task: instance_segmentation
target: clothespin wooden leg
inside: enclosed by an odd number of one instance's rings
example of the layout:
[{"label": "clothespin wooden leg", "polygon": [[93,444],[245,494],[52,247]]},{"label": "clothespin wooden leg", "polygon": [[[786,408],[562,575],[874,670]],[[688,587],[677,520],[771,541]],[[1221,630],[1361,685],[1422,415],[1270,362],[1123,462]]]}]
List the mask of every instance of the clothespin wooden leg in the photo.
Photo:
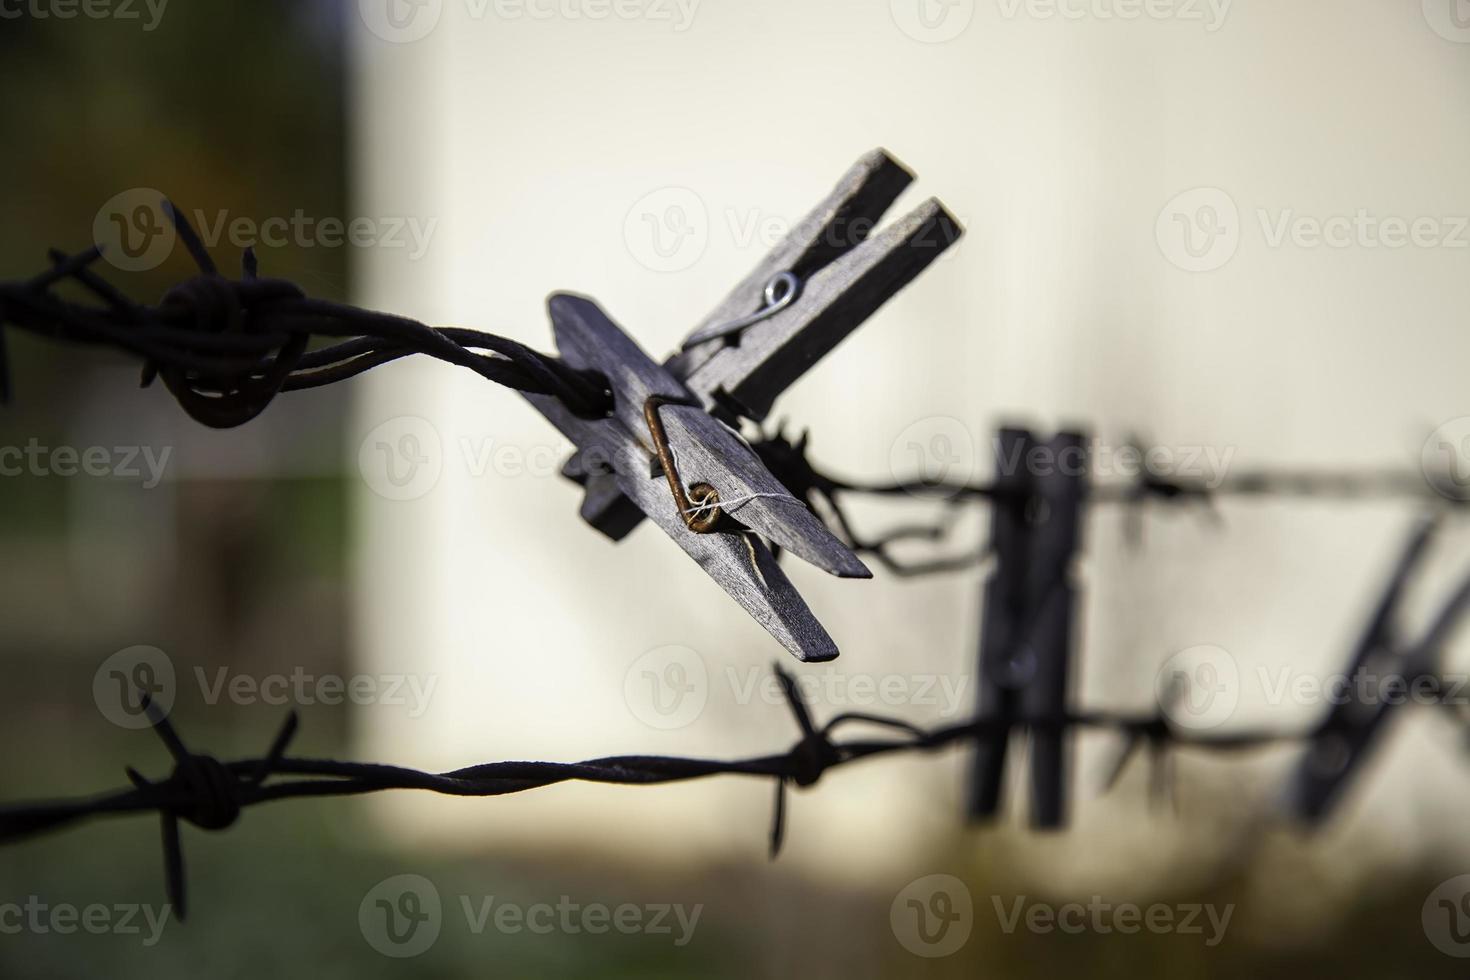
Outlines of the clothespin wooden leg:
[{"label": "clothespin wooden leg", "polygon": [[1026,512],[1032,484],[1024,462],[1034,442],[1030,433],[1020,429],[1002,429],[997,437],[994,485],[997,491],[992,506],[989,546],[996,563],[983,588],[978,673],[978,718],[1000,724],[1002,728],[977,740],[972,767],[967,809],[970,821],[994,819],[1000,808],[1003,794],[1005,761],[1010,739],[1010,726],[1017,709],[1017,692],[1011,656],[1018,630],[1024,621],[1025,580],[1028,554]]},{"label": "clothespin wooden leg", "polygon": [[1021,694],[1022,714],[1030,720],[1031,824],[1038,829],[1059,829],[1066,824],[1070,736],[1064,722],[1068,711],[1076,593],[1071,570],[1077,554],[1087,483],[1086,437],[1079,433],[1062,433],[1053,438],[1043,456],[1047,471],[1036,476],[1030,512],[1028,610],[1032,626],[1022,638],[1024,655],[1031,658],[1033,668]]}]

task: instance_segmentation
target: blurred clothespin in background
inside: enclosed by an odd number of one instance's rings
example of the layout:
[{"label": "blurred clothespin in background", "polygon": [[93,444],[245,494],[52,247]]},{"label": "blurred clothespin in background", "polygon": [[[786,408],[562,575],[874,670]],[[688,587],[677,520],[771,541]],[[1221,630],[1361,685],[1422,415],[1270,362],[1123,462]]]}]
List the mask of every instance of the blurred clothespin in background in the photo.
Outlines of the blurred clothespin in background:
[{"label": "blurred clothespin in background", "polygon": [[1000,809],[1012,731],[1018,729],[1029,736],[1030,823],[1041,830],[1063,827],[1068,811],[1069,741],[1065,716],[1068,708],[1076,597],[1072,571],[1079,550],[1084,503],[1089,489],[1086,436],[1071,431],[1042,443],[1028,430],[1008,428],[998,433],[990,544],[995,565],[984,586],[980,637],[978,718],[1004,723],[995,735],[979,738],[973,763],[968,808],[971,820],[992,819]]},{"label": "blurred clothespin in background", "polygon": [[1422,563],[1440,525],[1438,519],[1424,519],[1414,527],[1386,588],[1353,654],[1344,677],[1344,694],[1311,739],[1287,787],[1283,805],[1288,816],[1308,826],[1326,821],[1381,738],[1382,730],[1396,706],[1417,698],[1431,698],[1437,704],[1442,696],[1439,668],[1443,648],[1470,605],[1470,576],[1460,584],[1440,608],[1418,640],[1409,639],[1402,627],[1399,608],[1406,588]]}]

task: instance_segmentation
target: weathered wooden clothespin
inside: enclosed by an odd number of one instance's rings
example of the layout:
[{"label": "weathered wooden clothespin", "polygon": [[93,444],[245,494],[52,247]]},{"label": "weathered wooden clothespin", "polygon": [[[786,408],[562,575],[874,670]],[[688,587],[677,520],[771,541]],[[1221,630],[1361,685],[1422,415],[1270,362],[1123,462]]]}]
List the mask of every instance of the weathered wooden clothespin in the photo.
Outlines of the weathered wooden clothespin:
[{"label": "weathered wooden clothespin", "polygon": [[1400,628],[1398,609],[1407,586],[1424,559],[1439,524],[1435,519],[1424,519],[1413,530],[1381,598],[1353,652],[1340,699],[1311,740],[1286,789],[1284,804],[1287,815],[1306,825],[1324,823],[1376,746],[1394,707],[1416,698],[1440,697],[1438,669],[1444,645],[1470,605],[1470,578],[1455,590],[1417,641],[1407,639]]},{"label": "weathered wooden clothespin", "polygon": [[1062,433],[1043,443],[1026,430],[1006,428],[998,434],[991,531],[994,567],[984,586],[978,685],[980,718],[999,723],[996,733],[978,741],[972,769],[968,808],[972,821],[995,817],[1003,799],[1005,762],[1013,727],[1029,736],[1030,820],[1037,829],[1056,829],[1066,823],[1069,738],[1066,724],[1076,596],[1073,568],[1080,544],[1082,513],[1089,486],[1086,437],[1079,433]]},{"label": "weathered wooden clothespin", "polygon": [[932,262],[963,233],[957,221],[934,199],[870,238],[880,218],[913,176],[880,149],[862,158],[837,187],[691,334],[680,350],[661,365],[653,361],[589,299],[568,294],[553,295],[549,308],[559,352],[570,366],[598,371],[607,378],[614,408],[607,418],[581,418],[546,396],[526,397],[579,447],[563,473],[585,487],[582,518],[616,541],[648,516],[675,540],[740,604],[798,659],[817,661],[835,658],[838,649],[778,566],[766,540],[840,577],[871,577],[863,563],[771,475],[733,428],[741,419],[762,420],[778,395]]}]

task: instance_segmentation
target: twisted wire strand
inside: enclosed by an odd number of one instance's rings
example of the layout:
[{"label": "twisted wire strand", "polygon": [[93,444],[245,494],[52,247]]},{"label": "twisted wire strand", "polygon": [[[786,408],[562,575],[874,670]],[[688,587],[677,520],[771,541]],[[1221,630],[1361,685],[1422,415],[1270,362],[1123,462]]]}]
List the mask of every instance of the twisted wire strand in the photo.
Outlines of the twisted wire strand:
[{"label": "twisted wire strand", "polygon": [[[809,457],[809,432],[793,440],[781,428],[752,439],[749,444],[769,470],[798,498],[819,514],[825,513],[837,533],[855,553],[871,556],[892,573],[904,577],[921,577],[962,571],[984,562],[989,556],[989,546],[913,561],[900,560],[891,547],[903,542],[943,543],[950,535],[967,505],[1029,496],[1031,491],[1018,491],[1001,481],[962,482],[916,478],[884,482],[844,479],[817,467]],[[1200,515],[1217,524],[1222,520],[1216,504],[1226,498],[1270,498],[1335,500],[1404,500],[1464,514],[1470,494],[1430,475],[1390,470],[1323,471],[1253,470],[1227,475],[1212,481],[1158,474],[1141,468],[1134,478],[1088,487],[1086,494],[1087,505],[1120,505],[1127,509],[1129,541],[1137,545],[1142,539],[1142,514],[1147,505],[1197,508]],[[936,520],[905,524],[875,535],[860,534],[842,502],[853,495],[885,499],[908,497],[933,501],[943,507]]]},{"label": "twisted wire strand", "polygon": [[[293,282],[260,277],[254,250],[245,250],[240,280],[224,278],[181,211],[169,205],[166,209],[200,273],[171,288],[158,305],[133,303],[93,268],[104,252],[99,245],[74,255],[50,250],[51,269],[27,280],[0,283],[0,399],[8,399],[11,387],[3,333],[6,325],[58,341],[118,349],[143,359],[143,386],[159,377],[191,418],[219,429],[241,425],[259,415],[278,394],[336,383],[403,357],[419,353],[474,371],[485,379],[517,390],[556,397],[578,415],[604,415],[611,403],[605,379],[506,338],[467,328],[434,328],[411,318],[308,297]],[[68,280],[81,286],[93,302],[74,302],[58,295],[57,287]],[[312,342],[324,337],[340,341],[310,350]]]},{"label": "twisted wire strand", "polygon": [[[515,794],[570,781],[633,786],[657,785],[723,775],[773,779],[776,795],[769,845],[771,858],[777,856],[784,841],[787,787],[813,787],[826,771],[864,759],[903,753],[931,752],[1020,728],[1111,730],[1129,741],[1239,751],[1308,738],[1318,729],[1301,732],[1259,730],[1204,734],[1176,728],[1164,714],[1132,716],[1102,712],[1070,713],[1055,717],[980,718],[930,729],[866,712],[844,712],[819,725],[814,721],[793,677],[777,664],[776,674],[801,736],[788,751],[727,760],[651,755],[610,756],[577,762],[500,761],[437,773],[392,765],[290,757],[285,754],[299,724],[293,711],[263,757],[226,762],[190,751],[167,716],[144,694],[140,695],[152,727],[175,761],[168,778],[152,781],[131,767],[126,770],[132,787],[78,799],[0,804],[0,846],[63,830],[92,818],[155,813],[161,818],[167,895],[181,920],[187,915],[186,878],[179,823],[217,832],[233,826],[245,809],[273,801],[362,795],[392,790],[417,790],[458,797],[488,797]],[[886,733],[839,739],[838,731],[859,725]]]}]

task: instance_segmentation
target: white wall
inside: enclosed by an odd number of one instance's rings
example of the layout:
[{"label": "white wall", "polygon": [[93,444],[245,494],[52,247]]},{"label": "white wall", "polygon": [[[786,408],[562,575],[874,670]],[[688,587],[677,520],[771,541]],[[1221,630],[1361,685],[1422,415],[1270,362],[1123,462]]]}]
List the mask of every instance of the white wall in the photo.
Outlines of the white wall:
[{"label": "white wall", "polygon": [[[816,459],[839,472],[885,478],[911,427],[959,417],[982,456],[997,422],[1086,423],[1114,446],[1136,431],[1165,446],[1233,452],[1234,466],[1418,466],[1420,446],[1438,424],[1470,413],[1464,387],[1467,232],[1457,247],[1311,247],[1270,241],[1280,216],[1470,216],[1469,46],[1434,0],[1243,0],[1227,6],[1159,0],[1134,21],[1104,16],[1127,3],[1072,0],[1054,17],[1042,2],[704,0],[689,22],[617,17],[527,14],[522,6],[443,0],[423,8],[433,31],[408,44],[363,33],[358,46],[358,213],[439,220],[426,256],[379,250],[364,256],[360,300],[439,323],[483,327],[550,350],[543,297],[562,288],[590,294],[660,358],[766,251],[752,220],[796,221],[864,150],[884,145],[920,175],[903,208],[935,193],[967,224],[965,241],[792,390],[777,411],[814,430]],[[472,473],[460,446],[504,445],[543,460],[560,437],[514,394],[437,363],[383,368],[362,385],[357,437],[398,416],[422,416],[440,442],[438,484],[413,501],[385,500],[365,481],[358,500],[359,647],[365,670],[438,675],[431,711],[416,721],[390,706],[370,710],[360,732],[363,754],[438,768],[500,758],[575,759],[618,751],[737,754],[787,745],[794,730],[781,707],[741,704],[725,678],[790,658],[651,526],[615,547],[577,520],[578,491],[557,478]],[[1150,518],[1145,552],[1124,553],[1116,518],[1090,526],[1082,702],[1146,708],[1157,669],[1173,651],[1205,643],[1228,649],[1245,677],[1237,721],[1308,722],[1304,707],[1262,708],[1257,669],[1337,670],[1411,510],[1395,504],[1228,504],[1223,531],[1182,515]],[[730,781],[657,790],[566,787],[495,801],[392,800],[406,834],[441,840],[758,856],[770,801],[767,786]],[[794,565],[791,574],[842,647],[842,675],[969,674],[979,578],[843,583]],[[795,801],[790,858],[833,873],[871,874],[926,845],[907,822],[942,830],[958,820],[958,757],[848,769]],[[1346,826],[1395,850],[1410,837],[1432,847],[1464,771],[1432,722],[1397,742]],[[643,724],[625,701],[625,673],[647,651],[673,643],[697,650],[711,680],[708,707],[690,726],[668,733]],[[1046,853],[1071,877],[1170,856],[1133,798],[1081,808],[1082,830]],[[1185,271],[1172,213],[1230,202],[1238,212],[1204,272]],[[705,242],[656,271],[641,217],[683,203]],[[1233,792],[1247,804],[1267,799],[1271,783],[1236,773]],[[869,527],[924,511],[862,507]],[[918,2],[938,18],[939,44],[915,16]],[[897,710],[932,721],[932,707]]]}]

